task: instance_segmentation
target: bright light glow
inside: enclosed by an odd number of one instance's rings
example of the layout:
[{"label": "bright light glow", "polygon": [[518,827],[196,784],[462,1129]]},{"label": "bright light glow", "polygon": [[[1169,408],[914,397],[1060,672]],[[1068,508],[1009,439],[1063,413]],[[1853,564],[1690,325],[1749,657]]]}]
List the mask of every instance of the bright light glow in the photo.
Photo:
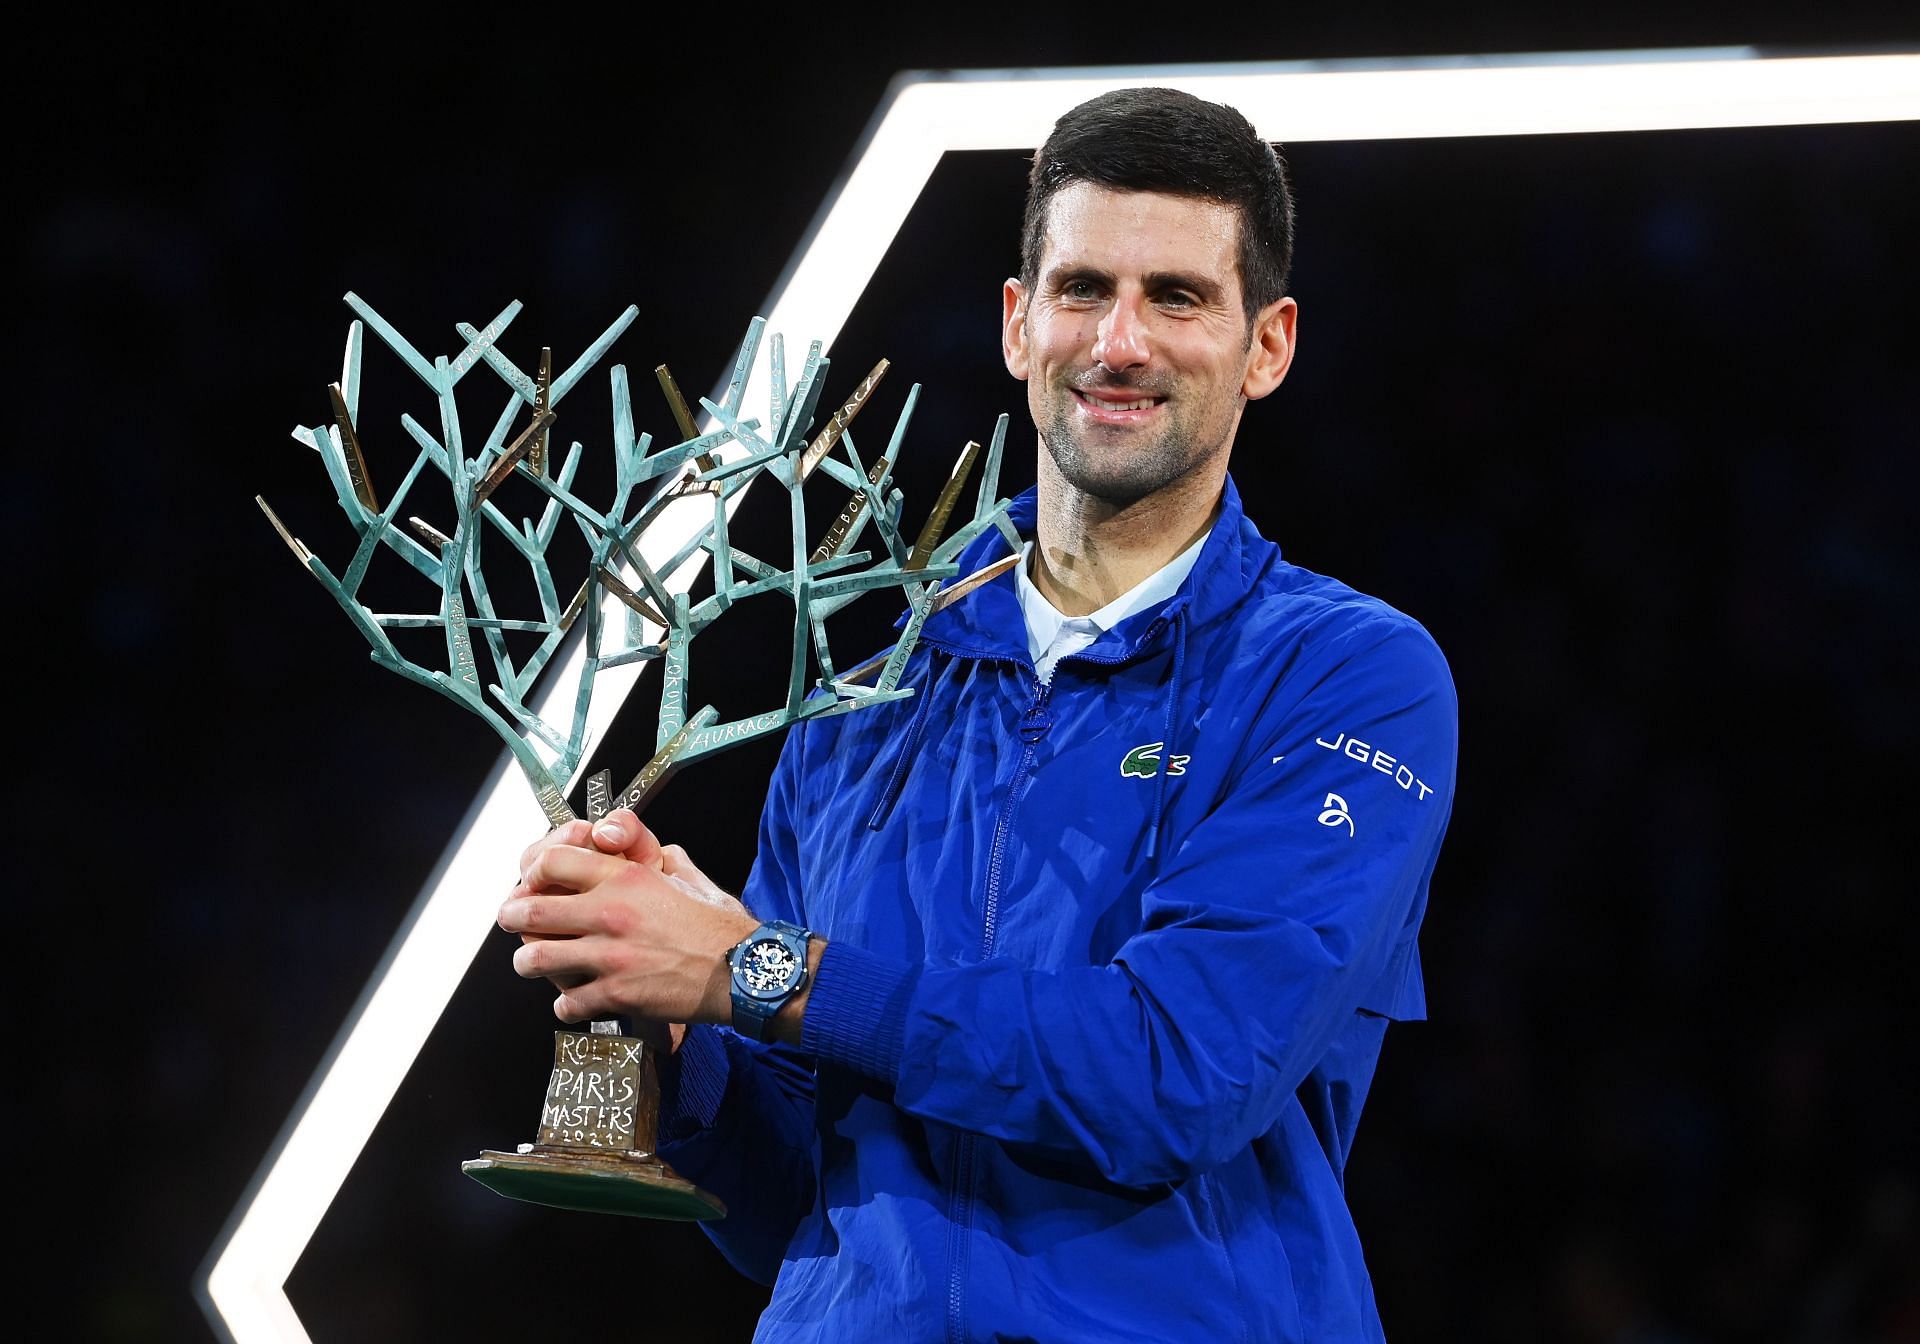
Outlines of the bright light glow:
[{"label": "bright light glow", "polygon": [[[795,256],[766,316],[793,348],[815,338],[830,347],[945,151],[1026,148],[1038,145],[1060,113],[1102,88],[1149,84],[1174,86],[1238,107],[1268,139],[1286,142],[1628,131],[1920,119],[1920,55],[1764,59],[1746,48],[1705,51],[1571,54],[1396,61],[956,73],[900,83],[874,121],[847,178]],[[520,851],[545,823],[521,775],[503,756],[289,1124],[241,1204],[199,1285],[211,1321],[239,1344],[308,1340],[283,1285],[489,930]],[[647,559],[659,564],[710,516],[710,506],[693,500],[650,530]],[[598,741],[640,673],[638,665],[603,674],[589,730]],[[585,651],[577,641],[557,672],[549,672],[540,714],[565,718]],[[765,375],[757,369],[745,405],[766,405]],[[699,568],[691,563],[667,582],[683,591]],[[609,619],[624,619],[625,608],[609,603]]]},{"label": "bright light glow", "polygon": [[1314,62],[1232,69],[1205,66],[972,74],[902,85],[879,119],[862,154],[789,276],[769,320],[774,330],[803,331],[831,343],[858,300],[943,153],[952,150],[1024,150],[1039,145],[1059,114],[1103,89],[1145,85],[1174,86],[1237,108],[1270,140],[1290,142],[1660,130],[1920,119],[1920,55],[1759,59],[1747,48],[1711,52],[1609,53],[1371,63],[1371,69]]}]

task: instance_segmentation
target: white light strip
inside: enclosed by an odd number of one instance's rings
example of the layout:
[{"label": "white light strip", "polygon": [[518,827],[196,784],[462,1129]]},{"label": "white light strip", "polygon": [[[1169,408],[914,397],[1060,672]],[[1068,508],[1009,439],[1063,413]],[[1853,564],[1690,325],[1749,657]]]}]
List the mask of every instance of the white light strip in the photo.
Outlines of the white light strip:
[{"label": "white light strip", "polygon": [[[1657,130],[1920,119],[1920,55],[1761,59],[1744,48],[1709,52],[1597,53],[1229,68],[1182,66],[1117,70],[966,72],[898,84],[845,181],[797,253],[766,317],[792,343],[816,339],[830,347],[943,154],[951,150],[1024,150],[1040,144],[1058,114],[1102,88],[1152,84],[1179,87],[1241,109],[1267,139],[1289,142]],[[284,1291],[285,1282],[488,932],[519,853],[544,822],[521,775],[504,757],[341,1035],[213,1254],[200,1287],[212,1323],[240,1344],[308,1339]],[[710,505],[694,501],[650,530],[646,556],[656,564],[673,552],[710,516]],[[598,741],[639,674],[639,665],[603,674],[589,730]],[[585,651],[576,643],[560,668],[549,674],[539,713],[565,718]],[[745,405],[765,405],[765,375],[757,369]],[[683,591],[699,568],[690,562],[668,585]],[[608,619],[624,619],[625,608],[609,604]]]},{"label": "white light strip", "polygon": [[[298,1111],[298,1119],[267,1166],[206,1280],[204,1292],[236,1341],[309,1339],[284,1293],[284,1284],[489,931],[525,845],[547,825],[523,774],[505,753],[426,887]],[[663,565],[712,513],[705,497],[667,507],[641,549],[649,564]],[[585,656],[585,640],[572,640],[542,688],[536,712],[548,722],[568,719]],[[590,708],[588,742],[600,740],[644,668],[634,663],[600,672]],[[700,568],[691,560],[665,582],[684,592]],[[624,622],[627,608],[610,598],[602,608],[605,620]]]},{"label": "white light strip", "polygon": [[1125,78],[1034,78],[1014,82],[983,103],[962,82],[918,84],[903,90],[895,113],[950,128],[949,149],[1023,149],[1038,144],[1059,114],[1103,88],[1160,84],[1237,107],[1265,137],[1286,142],[1581,133],[1906,120],[1920,116],[1920,55],[1772,58],[1721,55],[1710,59],[1680,59],[1446,63],[1419,68],[1327,69],[1294,68],[1266,73],[1145,72]]},{"label": "white light strip", "polygon": [[776,329],[803,329],[830,342],[844,323],[945,151],[1029,149],[1041,143],[1059,115],[1104,88],[1153,85],[1175,87],[1237,107],[1267,139],[1289,142],[1635,131],[1920,119],[1920,55],[1757,59],[1744,48],[1703,58],[1679,53],[1589,55],[1414,61],[1363,69],[1325,69],[1310,63],[1236,71],[1205,67],[968,75],[901,86],[779,297],[773,322]]}]

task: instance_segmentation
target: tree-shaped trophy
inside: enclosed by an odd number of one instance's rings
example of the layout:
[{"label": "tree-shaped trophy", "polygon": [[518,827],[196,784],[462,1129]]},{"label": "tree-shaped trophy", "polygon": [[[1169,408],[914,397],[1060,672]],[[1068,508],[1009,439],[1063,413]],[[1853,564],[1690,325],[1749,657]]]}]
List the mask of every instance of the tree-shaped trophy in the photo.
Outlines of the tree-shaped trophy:
[{"label": "tree-shaped trophy", "polygon": [[[654,370],[677,429],[674,445],[654,450],[650,434],[636,435],[625,367],[611,366],[613,499],[598,509],[574,493],[584,447],[576,440],[556,467],[547,450],[559,406],[638,314],[631,306],[558,377],[546,348],[529,376],[497,344],[522,306],[516,301],[483,329],[455,324],[465,346],[456,357],[429,359],[354,293],[341,379],[330,386],[331,424],[295,428],[294,438],[317,453],[359,542],[338,577],[259,500],[280,535],[368,642],[374,663],[444,695],[486,722],[510,749],[551,825],[575,819],[565,793],[587,757],[589,706],[601,672],[654,659],[663,664],[654,754],[619,794],[606,770],[585,781],[589,819],[623,805],[640,812],[681,766],[809,718],[856,711],[913,694],[897,683],[928,615],[1011,566],[1011,558],[960,579],[954,557],[986,527],[1012,534],[997,487],[1006,416],[990,436],[971,520],[947,535],[947,522],[981,447],[968,443],[914,542],[902,533],[903,497],[892,481],[919,388],[908,394],[884,453],[863,461],[849,427],[888,369],[883,359],[813,435],[830,361],[812,342],[789,391],[781,335],[765,340],[770,405],[765,420],[745,416],[743,402],[766,335],[763,318],[750,323],[720,401],[699,399],[711,426],[703,433],[664,364]],[[565,1208],[680,1220],[723,1217],[723,1205],[654,1156],[659,1091],[652,1045],[617,1021],[594,1021],[587,1032],[557,1030],[552,1071],[535,1141],[464,1162],[463,1170],[502,1195]],[[782,594],[793,606],[792,639],[781,701],[772,709],[723,723],[712,705],[687,712],[687,657],[693,639],[737,603],[760,594]],[[434,394],[439,435],[404,413],[400,423],[415,446],[411,464],[383,504],[370,475],[358,425],[364,331],[370,329]],[[908,612],[893,646],[848,671],[835,670],[824,623],[863,593],[899,588]],[[763,560],[731,544],[727,528],[735,495],[764,475],[790,497],[791,553]],[[372,561],[384,547],[434,587],[433,610],[415,614],[376,613],[358,596]],[[567,725],[540,717],[528,702],[536,679],[583,616],[585,648]],[[464,376],[484,365],[507,386],[506,404],[477,453],[465,449],[455,394]],[[482,567],[483,553],[524,567],[538,615],[503,615]],[[823,475],[851,493],[819,542],[809,546],[802,488]],[[450,487],[450,531],[403,510],[430,467]],[[584,575],[564,602],[548,557],[566,528],[585,541]],[[391,631],[432,630],[447,665],[438,668],[404,657]],[[647,530],[675,510],[680,520],[711,503],[662,561]],[[711,593],[696,603],[666,581],[711,559]],[[506,485],[538,504],[538,518],[511,519],[494,496]],[[483,690],[477,647],[485,649],[494,678]],[[532,651],[516,660],[508,636]],[[853,549],[871,530],[874,550]]]}]

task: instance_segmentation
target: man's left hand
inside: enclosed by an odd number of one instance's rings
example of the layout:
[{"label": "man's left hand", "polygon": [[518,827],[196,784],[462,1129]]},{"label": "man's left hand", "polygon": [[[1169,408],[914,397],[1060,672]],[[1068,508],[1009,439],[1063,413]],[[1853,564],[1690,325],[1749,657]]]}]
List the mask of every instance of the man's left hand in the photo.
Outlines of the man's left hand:
[{"label": "man's left hand", "polygon": [[661,847],[633,813],[621,808],[600,821],[589,836],[575,824],[532,847],[524,857],[521,879],[500,909],[498,924],[526,940],[512,958],[516,972],[526,978],[549,978],[562,988],[554,1004],[556,1016],[567,1022],[622,1016],[665,1023],[724,1022],[731,1020],[730,979],[725,953],[759,925],[738,901],[707,879],[678,846]]}]

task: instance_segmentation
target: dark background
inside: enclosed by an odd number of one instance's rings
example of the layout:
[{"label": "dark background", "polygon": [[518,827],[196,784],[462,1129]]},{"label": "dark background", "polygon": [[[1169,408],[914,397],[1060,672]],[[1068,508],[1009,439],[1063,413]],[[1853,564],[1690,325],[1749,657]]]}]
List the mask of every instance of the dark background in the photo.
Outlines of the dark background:
[{"label": "dark background", "polygon": [[[1350,1192],[1393,1340],[1870,1341],[1920,1338],[1920,1183],[1910,1045],[1916,917],[1907,860],[1915,717],[1916,127],[1903,125],[1291,146],[1300,210],[1301,354],[1284,389],[1247,416],[1234,464],[1249,509],[1295,562],[1336,574],[1420,617],[1450,656],[1463,708],[1458,800],[1423,939],[1433,1021],[1392,1033],[1350,1172]],[[891,11],[767,25],[715,13],[678,41],[644,18],[560,34],[553,15],[428,27],[317,14],[296,28],[171,17],[23,30],[17,56],[32,105],[14,145],[16,440],[0,508],[18,603],[12,634],[16,1056],[8,1125],[32,1213],[18,1282],[45,1338],[208,1340],[189,1284],[498,754],[472,716],[375,668],[326,595],[299,574],[250,502],[264,492],[323,558],[347,550],[318,465],[285,432],[323,419],[354,289],[431,354],[517,297],[529,305],[503,345],[526,368],[543,342],[565,363],[628,302],[642,314],[620,343],[643,426],[669,432],[644,371],[669,361],[691,395],[713,386],[897,70],[1769,43],[1790,50],[1920,46],[1912,26],[1830,4],[1805,13],[1545,18],[1514,5],[1446,19],[1340,13],[1202,22],[1161,12],[963,13],[904,26]],[[515,1205],[460,1177],[460,1160],[531,1136],[548,1046],[547,993],[512,976],[500,934],[489,940],[288,1285],[315,1340],[521,1337],[746,1339],[765,1290],[734,1277],[697,1231]],[[1014,266],[1021,155],[950,155],[839,341],[830,405],[882,354],[894,362],[866,435],[921,381],[910,513],[960,442],[1012,412],[1007,490],[1031,481],[1033,433],[997,355],[998,282]],[[729,884],[744,876],[769,746],[689,769],[649,817]],[[695,651],[695,693],[735,716],[768,700],[748,643]],[[395,423],[363,417],[377,480],[412,455]],[[412,378],[370,341],[368,397],[397,396]],[[629,715],[603,755],[631,771],[649,727]]]}]

